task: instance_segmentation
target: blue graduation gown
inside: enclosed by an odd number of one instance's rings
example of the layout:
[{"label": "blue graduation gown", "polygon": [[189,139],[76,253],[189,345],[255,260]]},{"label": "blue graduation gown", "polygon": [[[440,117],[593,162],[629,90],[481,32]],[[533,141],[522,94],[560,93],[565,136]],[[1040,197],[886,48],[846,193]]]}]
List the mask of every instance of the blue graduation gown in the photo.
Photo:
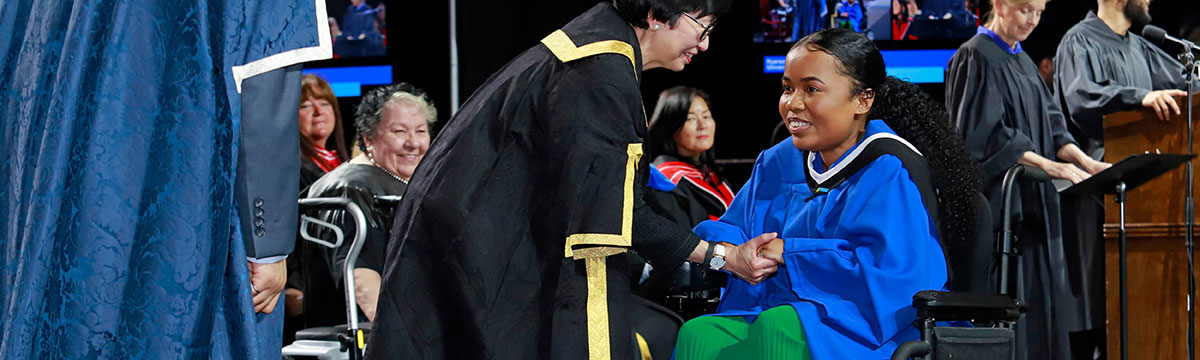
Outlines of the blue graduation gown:
[{"label": "blue graduation gown", "polygon": [[[785,265],[781,265],[776,275],[755,286],[732,275],[716,316],[744,316],[752,322],[761,311],[780,305],[793,305],[802,322],[813,359],[851,359],[888,358],[899,343],[919,338],[919,333],[911,323],[917,317],[911,302],[912,295],[921,290],[944,289],[947,279],[947,268],[934,223],[924,205],[918,188],[897,156],[883,155],[823,195],[814,196],[808,185],[802,161],[809,161],[817,178],[839,170],[837,164],[848,163],[861,142],[841,157],[830,172],[818,173],[824,166],[819,154],[813,153],[809,158],[788,139],[760,154],[750,179],[720,221],[704,221],[694,231],[704,239],[741,244],[762,233],[777,232],[785,241]],[[896,134],[879,119],[868,122],[864,139],[878,132]]]}]

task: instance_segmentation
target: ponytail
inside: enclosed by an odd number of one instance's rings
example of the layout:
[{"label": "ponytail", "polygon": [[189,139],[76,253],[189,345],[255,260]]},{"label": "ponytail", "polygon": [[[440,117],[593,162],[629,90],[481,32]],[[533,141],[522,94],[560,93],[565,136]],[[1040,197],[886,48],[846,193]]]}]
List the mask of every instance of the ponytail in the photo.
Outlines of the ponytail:
[{"label": "ponytail", "polygon": [[976,219],[980,216],[975,205],[975,193],[980,186],[975,162],[966,151],[962,141],[951,126],[945,108],[914,84],[888,76],[876,91],[875,100],[867,119],[881,119],[901,137],[913,144],[927,159],[934,185],[938,194],[940,209],[945,210],[940,214],[942,238],[952,240],[949,244],[952,248],[956,247],[953,241],[968,241],[979,238],[979,232],[986,229],[977,229]]}]

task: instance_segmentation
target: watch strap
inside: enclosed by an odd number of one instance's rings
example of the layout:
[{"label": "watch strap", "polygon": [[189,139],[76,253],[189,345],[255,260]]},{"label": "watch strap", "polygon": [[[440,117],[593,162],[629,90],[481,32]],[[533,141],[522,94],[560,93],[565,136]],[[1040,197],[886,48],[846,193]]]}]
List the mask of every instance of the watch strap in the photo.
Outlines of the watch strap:
[{"label": "watch strap", "polygon": [[715,249],[716,242],[712,241],[706,241],[708,244],[706,254],[701,264],[706,267],[710,266],[712,258],[713,258]]}]

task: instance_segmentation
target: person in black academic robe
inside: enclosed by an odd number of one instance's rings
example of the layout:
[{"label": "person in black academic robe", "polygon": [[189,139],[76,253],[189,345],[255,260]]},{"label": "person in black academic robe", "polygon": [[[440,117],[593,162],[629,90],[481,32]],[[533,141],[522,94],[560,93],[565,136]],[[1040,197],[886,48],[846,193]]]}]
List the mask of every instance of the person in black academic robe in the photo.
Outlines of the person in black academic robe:
[{"label": "person in black academic robe", "polygon": [[[620,359],[632,358],[635,347],[628,313],[630,294],[626,256],[633,249],[655,266],[675,267],[686,259],[697,262],[708,260],[711,247],[686,228],[655,215],[642,201],[649,165],[642,146],[647,124],[638,85],[644,69],[664,67],[679,71],[708,45],[707,32],[716,15],[728,8],[728,1],[686,1],[675,14],[660,10],[674,8],[654,0],[654,14],[647,3],[620,0],[595,6],[508,63],[479,88],[447,124],[416,171],[398,207],[390,241],[377,317],[366,349],[368,358],[500,358],[505,359],[610,357]],[[774,261],[756,257],[758,246],[774,238],[768,233],[743,246],[729,249],[724,269],[757,283],[776,268]]]},{"label": "person in black academic robe", "polygon": [[[699,89],[677,85],[660,93],[648,129],[649,154],[652,159],[651,164],[662,175],[662,186],[651,185],[644,195],[646,204],[657,213],[678,224],[691,228],[705,220],[715,220],[725,213],[733,198],[733,191],[716,170],[714,144],[717,127],[712,112],[710,95]],[[646,265],[639,257],[631,256],[631,264],[638,294],[675,310],[684,320],[714,312],[720,294],[719,289],[725,282],[725,275],[699,264],[686,263],[676,268],[655,268],[646,273]],[[670,341],[672,346],[676,343],[673,337]],[[643,274],[649,275],[643,283]]]},{"label": "person in black academic robe", "polygon": [[[1104,158],[1102,117],[1106,114],[1142,106],[1166,108],[1173,113],[1171,96],[1182,96],[1186,81],[1182,64],[1141,36],[1128,31],[1132,27],[1140,27],[1150,21],[1145,2],[1130,2],[1126,7],[1114,1],[1098,0],[1099,14],[1091,12],[1080,22],[1067,31],[1059,45],[1055,59],[1054,86],[1058,101],[1066,117],[1068,129],[1088,155],[1096,159]],[[1084,301],[1085,312],[1084,329],[1088,332],[1075,336],[1091,345],[1079,345],[1078,352],[1089,356],[1097,348],[1104,349],[1105,305],[1104,244],[1101,236],[1104,219],[1104,198],[1095,195],[1063,196],[1064,236],[1066,247],[1079,256],[1066,259],[1072,270],[1072,287]]]},{"label": "person in black academic robe", "polygon": [[646,201],[656,212],[679,224],[692,227],[704,220],[716,220],[725,212],[733,198],[733,191],[717,172],[713,148],[716,132],[716,123],[712,115],[710,96],[700,89],[678,86],[663,91],[660,95],[648,129],[650,146],[651,164],[671,182],[673,189],[652,191],[646,194]]},{"label": "person in black academic robe", "polygon": [[[1118,33],[1093,12],[1089,12],[1085,19],[1068,30],[1059,45],[1055,59],[1055,89],[1067,119],[1069,130],[1079,140],[1084,151],[1096,158],[1102,157],[1103,139],[1102,117],[1106,114],[1142,106],[1152,107],[1159,98],[1185,95],[1186,80],[1183,64],[1139,35],[1130,32]],[[1100,0],[1102,9],[1107,9],[1105,0]]]},{"label": "person in black academic robe", "polygon": [[[1078,182],[1110,165],[1090,159],[1078,148],[1052,95],[1042,83],[1032,59],[1021,49],[1019,41],[1024,40],[1034,28],[1025,26],[1025,14],[1040,13],[1046,1],[1034,0],[1019,4],[1010,0],[996,2],[995,16],[954,54],[946,71],[946,107],[973,157],[979,161],[995,224],[1000,226],[1002,213],[1001,180],[1007,169],[1018,164],[1026,164],[1043,169],[1052,177]],[[1055,189],[1049,182],[1022,181],[1015,188],[1013,217],[1021,255],[1019,268],[1015,275],[1016,296],[1028,304],[1029,310],[1018,326],[1017,359],[1069,359],[1068,332],[1080,329],[1080,305],[1067,282],[1066,258],[1076,255],[1065,253],[1061,233],[1059,198]]]}]

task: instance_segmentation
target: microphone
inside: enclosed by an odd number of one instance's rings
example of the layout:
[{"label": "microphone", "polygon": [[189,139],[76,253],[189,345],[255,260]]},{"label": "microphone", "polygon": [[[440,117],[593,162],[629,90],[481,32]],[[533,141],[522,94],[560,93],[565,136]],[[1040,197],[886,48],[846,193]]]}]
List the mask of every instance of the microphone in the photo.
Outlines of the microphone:
[{"label": "microphone", "polygon": [[1200,47],[1197,46],[1189,41],[1173,37],[1167,34],[1165,30],[1153,25],[1145,25],[1142,31],[1141,35],[1145,38],[1157,44],[1163,44],[1169,41],[1180,45],[1192,51],[1200,51]]}]

